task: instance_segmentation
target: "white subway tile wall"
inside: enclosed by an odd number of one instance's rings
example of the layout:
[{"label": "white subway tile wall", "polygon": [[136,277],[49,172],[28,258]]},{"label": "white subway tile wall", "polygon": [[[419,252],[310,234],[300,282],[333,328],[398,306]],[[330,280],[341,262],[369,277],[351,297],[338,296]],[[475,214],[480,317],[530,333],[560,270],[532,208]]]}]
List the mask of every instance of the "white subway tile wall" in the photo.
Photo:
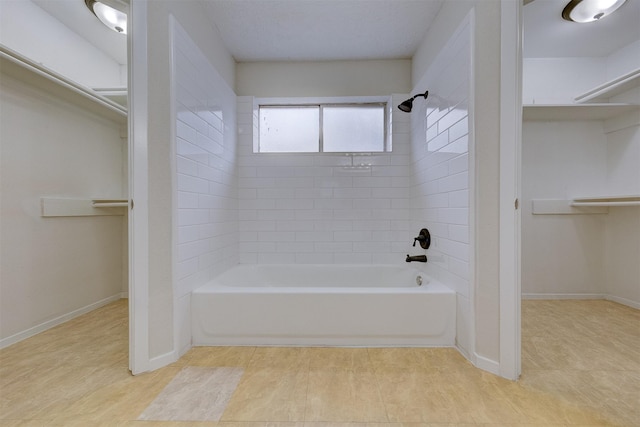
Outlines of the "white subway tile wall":
[{"label": "white subway tile wall", "polygon": [[366,263],[402,263],[417,231],[411,228],[409,120],[406,114],[392,110],[406,97],[395,95],[389,108],[392,112],[393,152],[368,155],[351,155],[332,153],[253,153],[254,141],[258,134],[254,127],[256,111],[253,97],[238,97],[238,180],[240,247],[240,263]]},{"label": "white subway tile wall", "polygon": [[175,62],[174,93],[176,120],[176,153],[175,164],[177,176],[177,254],[176,258],[177,298],[186,297],[194,289],[238,262],[238,248],[243,236],[238,236],[238,206],[236,152],[236,98],[234,93],[182,28],[174,21],[173,45]]},{"label": "white subway tile wall", "polygon": [[411,117],[412,141],[412,178],[411,196],[414,208],[411,219],[414,229],[429,228],[432,238],[432,244],[428,252],[429,261],[424,268],[431,274],[457,291],[458,299],[457,344],[466,353],[470,347],[470,291],[471,287],[470,230],[470,151],[471,147],[469,113],[471,78],[471,38],[470,25],[467,21],[454,35],[431,65],[428,72],[414,89],[414,93],[420,93],[427,89],[430,93],[428,100],[416,99]]}]

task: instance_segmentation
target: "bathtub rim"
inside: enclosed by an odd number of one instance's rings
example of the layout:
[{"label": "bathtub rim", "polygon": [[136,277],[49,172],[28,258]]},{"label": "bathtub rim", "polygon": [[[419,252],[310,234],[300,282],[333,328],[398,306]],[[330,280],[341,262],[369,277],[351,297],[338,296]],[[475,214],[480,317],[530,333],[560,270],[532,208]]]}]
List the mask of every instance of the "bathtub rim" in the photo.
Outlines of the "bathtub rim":
[{"label": "bathtub rim", "polygon": [[[316,293],[320,294],[331,293],[345,294],[378,293],[388,294],[399,293],[410,293],[455,294],[455,290],[447,286],[432,276],[412,266],[406,266],[421,275],[424,281],[422,285],[418,285],[402,287],[394,286],[274,286],[252,285],[231,285],[221,282],[221,278],[226,274],[234,273],[241,269],[249,269],[254,270],[263,266],[288,268],[293,266],[317,268],[321,267],[356,268],[372,266],[369,264],[238,264],[221,273],[204,284],[193,290],[192,294],[213,293],[260,293],[264,294],[279,293],[300,293],[311,294]],[[406,267],[398,264],[377,264],[376,267],[382,267],[391,266],[396,268]]]}]

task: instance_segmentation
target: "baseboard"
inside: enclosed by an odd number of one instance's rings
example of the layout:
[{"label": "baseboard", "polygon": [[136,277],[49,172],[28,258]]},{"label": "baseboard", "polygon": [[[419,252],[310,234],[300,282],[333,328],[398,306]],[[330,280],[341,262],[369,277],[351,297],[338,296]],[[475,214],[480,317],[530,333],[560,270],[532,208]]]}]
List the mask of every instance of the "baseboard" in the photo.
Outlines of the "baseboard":
[{"label": "baseboard", "polygon": [[500,376],[500,366],[499,362],[495,361],[474,353],[473,357],[475,366],[483,370],[499,376]]},{"label": "baseboard", "polygon": [[636,309],[640,309],[640,302],[638,302],[625,298],[607,294],[592,294],[586,293],[568,294],[546,293],[523,293],[521,298],[528,300],[565,300],[569,299],[578,300],[588,300],[601,299],[615,302]]},{"label": "baseboard", "polygon": [[476,353],[470,354],[464,349],[460,346],[456,344],[454,347],[459,353],[473,364],[477,368],[491,373],[496,375],[501,376],[500,371],[500,366],[499,362],[495,361],[479,355]]},{"label": "baseboard", "polygon": [[605,299],[605,294],[578,293],[522,293],[522,299],[539,300],[556,300],[571,299],[578,300],[601,299]]},{"label": "baseboard", "polygon": [[153,371],[159,369],[177,361],[178,359],[177,355],[175,351],[171,351],[166,353],[159,356],[154,357],[149,360],[149,371]]},{"label": "baseboard", "polygon": [[636,309],[640,310],[640,302],[638,302],[628,299],[620,297],[609,295],[605,295],[605,299],[611,301],[630,307]]},{"label": "baseboard", "polygon": [[0,340],[0,349],[4,348],[38,334],[75,318],[81,315],[85,314],[117,300],[121,299],[121,294],[119,294],[106,298],[73,311],[37,325],[26,330]]}]

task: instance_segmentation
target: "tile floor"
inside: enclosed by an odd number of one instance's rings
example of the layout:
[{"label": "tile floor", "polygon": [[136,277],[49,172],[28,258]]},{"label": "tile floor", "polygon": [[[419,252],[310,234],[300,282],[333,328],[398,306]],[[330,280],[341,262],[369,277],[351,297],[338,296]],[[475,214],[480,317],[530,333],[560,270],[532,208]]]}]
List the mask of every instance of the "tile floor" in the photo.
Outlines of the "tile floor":
[{"label": "tile floor", "polygon": [[453,349],[214,347],[195,347],[176,363],[157,371],[132,377],[127,370],[127,304],[124,299],[0,351],[0,426],[139,426],[299,427],[544,426],[640,426],[640,312],[608,301],[523,301],[523,375],[519,382],[510,382],[475,368]]}]

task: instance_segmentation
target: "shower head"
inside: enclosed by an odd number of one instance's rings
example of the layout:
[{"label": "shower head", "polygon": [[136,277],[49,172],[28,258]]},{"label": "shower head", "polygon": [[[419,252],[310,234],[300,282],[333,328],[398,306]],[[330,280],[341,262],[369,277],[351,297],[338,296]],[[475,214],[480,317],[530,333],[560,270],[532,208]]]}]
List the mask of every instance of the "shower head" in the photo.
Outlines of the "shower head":
[{"label": "shower head", "polygon": [[413,100],[418,97],[422,96],[426,99],[427,99],[429,92],[427,91],[423,94],[419,94],[415,95],[411,98],[406,100],[399,105],[398,106],[399,109],[404,112],[411,112],[413,103]]}]

